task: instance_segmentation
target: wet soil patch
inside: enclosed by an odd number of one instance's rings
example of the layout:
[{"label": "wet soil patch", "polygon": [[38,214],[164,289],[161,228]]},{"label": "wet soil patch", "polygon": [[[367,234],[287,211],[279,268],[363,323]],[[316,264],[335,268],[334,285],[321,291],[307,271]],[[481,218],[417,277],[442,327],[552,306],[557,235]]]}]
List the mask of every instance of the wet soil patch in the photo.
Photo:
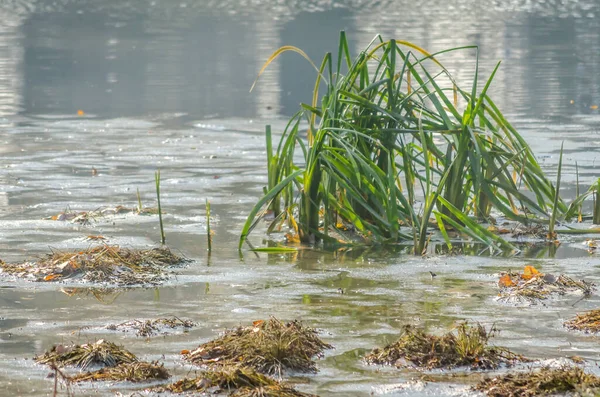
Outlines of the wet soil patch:
[{"label": "wet soil patch", "polygon": [[557,276],[549,273],[541,273],[532,266],[525,266],[523,273],[514,272],[510,272],[502,274],[498,282],[500,292],[497,300],[508,303],[526,303],[533,304],[546,299],[553,295],[563,295],[567,293],[580,293],[584,295],[589,295],[595,290],[595,284],[582,280],[575,280],[563,274]]},{"label": "wet soil patch", "polygon": [[129,364],[138,362],[137,357],[123,347],[102,339],[93,343],[89,343],[81,345],[55,345],[48,351],[42,355],[34,358],[37,363],[52,365],[61,367],[66,366],[72,366],[86,369],[91,366],[114,367],[121,364]]},{"label": "wet soil patch", "polygon": [[271,318],[267,321],[259,320],[254,322],[252,326],[240,327],[226,331],[221,337],[203,344],[191,352],[186,351],[182,352],[186,360],[198,365],[206,365],[213,367],[241,365],[250,367],[261,373],[280,376],[283,370],[291,370],[303,372],[316,372],[317,370],[313,357],[322,357],[324,349],[332,349],[332,346],[324,342],[319,338],[317,330],[304,326],[298,321],[285,323],[275,318]]},{"label": "wet soil patch", "polygon": [[142,250],[124,248],[114,245],[103,244],[82,250],[64,251],[54,251],[38,260],[19,263],[10,263],[0,262],[0,268],[3,273],[38,281],[54,282],[68,279],[94,283],[110,283],[125,286],[140,284],[157,285],[168,278],[167,268],[187,262],[188,260],[174,253],[169,248],[164,247]]},{"label": "wet soil patch", "polygon": [[600,380],[597,376],[585,373],[580,367],[568,367],[554,368],[544,367],[539,370],[517,373],[512,373],[492,378],[486,378],[474,387],[474,390],[480,391],[491,397],[529,397],[562,393],[574,393],[572,395],[597,395],[596,393],[600,392]]},{"label": "wet soil patch", "polygon": [[105,207],[90,211],[73,211],[69,209],[52,216],[44,219],[59,221],[66,221],[83,225],[87,225],[104,217],[125,214],[150,215],[158,215],[158,208],[152,207],[143,208],[133,207],[117,206],[115,207]]},{"label": "wet soil patch", "polygon": [[252,368],[243,366],[231,366],[211,371],[207,371],[195,378],[185,378],[167,386],[155,389],[158,391],[169,391],[174,393],[197,392],[212,394],[216,394],[229,392],[228,396],[233,397],[316,397],[315,395],[303,393],[296,390],[290,386],[258,372]]},{"label": "wet soil patch", "polygon": [[179,328],[183,328],[184,332],[196,325],[197,324],[189,320],[183,320],[176,317],[169,318],[162,318],[143,320],[133,320],[118,324],[110,324],[105,327],[106,329],[110,330],[126,332],[135,332],[136,336],[146,337],[155,336],[153,335],[161,334],[165,335],[169,333],[167,330],[173,330]]},{"label": "wet soil patch", "polygon": [[497,330],[493,326],[489,331],[479,324],[473,326],[463,322],[456,329],[441,336],[432,335],[411,326],[405,326],[404,331],[398,341],[383,348],[376,348],[364,358],[370,364],[392,365],[400,368],[415,367],[420,369],[451,368],[462,366],[466,366],[472,369],[493,369],[503,364],[509,365],[521,361],[528,361],[523,357],[513,353],[507,349],[488,345],[489,340]]},{"label": "wet soil patch", "polygon": [[600,309],[596,309],[583,313],[579,314],[574,318],[565,322],[565,326],[569,329],[583,331],[589,333],[596,333],[600,332]]}]

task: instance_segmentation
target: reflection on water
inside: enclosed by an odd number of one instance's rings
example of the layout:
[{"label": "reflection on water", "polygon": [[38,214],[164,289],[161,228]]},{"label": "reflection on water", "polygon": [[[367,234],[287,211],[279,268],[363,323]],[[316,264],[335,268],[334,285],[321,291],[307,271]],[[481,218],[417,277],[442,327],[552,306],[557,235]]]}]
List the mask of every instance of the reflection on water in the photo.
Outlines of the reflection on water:
[{"label": "reflection on water", "polygon": [[[268,69],[254,94],[247,92],[261,65],[273,50],[284,44],[298,45],[318,63],[326,51],[337,52],[337,33],[343,29],[347,31],[356,54],[377,34],[412,41],[433,51],[464,45],[479,44],[483,70],[489,73],[496,62],[502,60],[503,64],[492,88],[494,96],[505,111],[536,117],[549,114],[570,114],[577,111],[594,112],[598,101],[600,46],[599,4],[595,0],[554,2],[534,1],[485,2],[462,0],[450,4],[437,0],[424,1],[417,5],[400,0],[374,2],[356,1],[236,2],[157,2],[138,0],[98,2],[55,2],[49,5],[42,1],[13,0],[0,5],[0,114],[9,115],[21,112],[35,114],[74,114],[78,109],[104,117],[168,112],[185,113],[198,117],[272,117],[280,113],[290,115],[297,110],[299,102],[308,101],[316,72],[296,54],[286,54]],[[442,57],[449,69],[465,84],[472,80],[474,60],[462,53]]]}]

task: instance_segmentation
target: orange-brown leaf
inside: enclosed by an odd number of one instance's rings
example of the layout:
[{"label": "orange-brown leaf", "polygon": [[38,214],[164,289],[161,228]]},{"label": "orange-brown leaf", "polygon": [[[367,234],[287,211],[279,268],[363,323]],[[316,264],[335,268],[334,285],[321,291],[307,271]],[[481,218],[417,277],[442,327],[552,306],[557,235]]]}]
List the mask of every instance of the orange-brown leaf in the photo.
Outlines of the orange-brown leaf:
[{"label": "orange-brown leaf", "polygon": [[264,320],[255,320],[257,321],[253,321],[253,326],[257,327],[261,326],[264,322]]},{"label": "orange-brown leaf", "polygon": [[190,353],[190,351],[186,349],[182,349],[184,350],[181,350],[180,354],[183,355],[191,354]]},{"label": "orange-brown leaf", "polygon": [[44,277],[44,281],[51,281],[57,278],[60,278],[61,276],[61,274],[49,274]]},{"label": "orange-brown leaf", "polygon": [[536,276],[540,274],[540,272],[534,267],[530,265],[526,265],[524,269],[524,273],[521,276],[521,278],[525,280],[529,280]]},{"label": "orange-brown leaf", "polygon": [[516,286],[516,284],[511,278],[509,274],[504,274],[499,280],[498,285],[502,288],[507,287],[511,287]]}]

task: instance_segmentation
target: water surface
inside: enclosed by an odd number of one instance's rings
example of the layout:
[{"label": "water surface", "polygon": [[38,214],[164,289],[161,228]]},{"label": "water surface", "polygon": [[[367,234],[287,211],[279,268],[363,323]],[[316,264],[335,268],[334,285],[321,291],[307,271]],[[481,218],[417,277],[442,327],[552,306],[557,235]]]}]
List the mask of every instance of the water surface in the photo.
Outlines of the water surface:
[{"label": "water surface", "polygon": [[[88,289],[72,295],[71,285],[43,285],[3,278],[0,282],[0,395],[51,396],[53,381],[44,378],[48,371],[30,360],[56,343],[83,343],[103,337],[124,344],[144,360],[160,359],[179,376],[190,372],[177,353],[211,339],[226,328],[274,315],[284,319],[300,319],[323,330],[324,339],[335,346],[319,364],[320,374],[297,378],[299,389],[325,396],[362,396],[390,391],[390,395],[465,395],[464,387],[452,381],[424,386],[417,383],[394,391],[394,386],[420,376],[412,371],[383,371],[364,365],[359,358],[368,350],[394,340],[405,323],[418,324],[433,332],[443,332],[463,319],[497,325],[502,331],[495,342],[528,356],[551,359],[579,354],[593,364],[599,355],[595,338],[565,331],[561,323],[578,312],[598,306],[596,295],[580,301],[578,296],[565,296],[534,307],[516,308],[496,302],[498,272],[533,264],[540,270],[598,282],[600,259],[587,253],[576,239],[566,238],[553,256],[543,250],[534,257],[501,258],[446,256],[415,258],[401,251],[358,250],[346,252],[301,251],[298,255],[268,256],[237,252],[237,239],[245,217],[265,185],[264,124],[269,123],[281,132],[287,117],[310,98],[315,71],[296,54],[286,54],[266,71],[253,93],[248,91],[262,64],[276,48],[287,43],[301,47],[316,61],[327,51],[336,51],[338,32],[345,29],[356,54],[377,34],[412,41],[434,52],[451,46],[478,45],[482,75],[487,76],[499,60],[502,64],[490,94],[532,146],[546,170],[553,176],[561,143],[565,143],[564,191],[573,192],[575,160],[584,186],[598,178],[600,41],[599,7],[596,1],[425,1],[417,5],[404,1],[247,1],[243,2],[57,1],[14,0],[0,3],[0,245],[3,261],[28,260],[51,250],[89,246],[86,235],[103,234],[114,244],[141,248],[159,243],[158,221],[153,217],[122,216],[99,219],[87,227],[43,219],[66,209],[90,211],[103,206],[136,205],[136,189],[148,205],[154,205],[154,170],[161,169],[167,244],[195,261],[162,287],[117,291],[97,299]],[[100,329],[107,324],[173,314],[199,323],[190,333],[145,340]],[[462,84],[470,84],[475,66],[473,51],[445,55],[444,62]],[[133,385],[86,385],[75,388],[77,395],[114,395],[116,390],[133,390]],[[214,242],[212,257],[207,257],[205,199],[212,203]],[[261,245],[260,231],[251,240]],[[439,274],[432,281],[429,270]]]}]

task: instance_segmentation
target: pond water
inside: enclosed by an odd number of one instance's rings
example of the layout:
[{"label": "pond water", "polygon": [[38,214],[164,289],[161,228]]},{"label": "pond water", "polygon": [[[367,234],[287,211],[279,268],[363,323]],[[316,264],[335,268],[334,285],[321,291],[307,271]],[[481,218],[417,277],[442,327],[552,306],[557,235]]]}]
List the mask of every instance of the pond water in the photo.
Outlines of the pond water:
[{"label": "pond water", "polygon": [[[5,262],[22,261],[56,250],[89,246],[88,235],[105,235],[113,245],[142,248],[156,246],[160,240],[157,217],[122,215],[100,218],[85,226],[43,219],[65,210],[86,211],[119,205],[135,206],[137,189],[147,206],[155,203],[154,170],[162,170],[161,198],[168,246],[194,261],[161,287],[110,291],[98,297],[85,288],[74,294],[69,284],[41,284],[0,277],[0,396],[52,396],[53,381],[46,378],[48,371],[31,360],[56,343],[83,343],[101,338],[121,343],[145,360],[159,359],[179,376],[195,371],[181,361],[178,353],[215,337],[224,329],[273,316],[288,320],[297,319],[323,330],[323,338],[336,347],[319,362],[319,374],[293,378],[299,389],[324,396],[409,395],[467,395],[465,381],[448,378],[438,383],[406,383],[421,376],[415,371],[383,370],[365,365],[360,358],[370,349],[396,339],[404,324],[417,324],[432,332],[446,331],[461,320],[495,323],[501,331],[494,343],[531,357],[551,360],[575,355],[583,357],[592,371],[598,358],[597,338],[567,331],[561,324],[577,312],[598,307],[598,297],[562,296],[537,306],[515,308],[496,301],[498,273],[532,264],[544,272],[563,273],[600,284],[600,256],[586,252],[579,239],[566,238],[556,250],[542,249],[529,257],[435,256],[416,258],[400,251],[358,250],[331,253],[304,249],[295,255],[238,254],[237,243],[242,224],[265,184],[264,124],[270,123],[279,132],[302,101],[309,101],[315,71],[296,54],[286,54],[266,71],[253,93],[247,92],[263,62],[279,45],[297,45],[318,61],[325,51],[335,51],[339,30],[346,30],[355,54],[377,34],[412,41],[432,51],[474,43],[480,46],[480,67],[486,77],[500,59],[502,63],[490,94],[529,143],[548,172],[554,176],[561,142],[565,144],[563,180],[565,194],[573,193],[577,161],[580,183],[586,187],[597,178],[600,148],[600,6],[596,0],[530,1],[394,1],[152,1],[148,0],[80,1],[11,0],[0,3],[0,251]],[[146,339],[99,329],[106,324],[172,315],[199,323],[188,333]],[[469,83],[475,67],[472,54],[455,53],[443,59],[460,82]],[[114,395],[116,391],[133,394],[136,385],[77,385],[75,395]],[[207,256],[205,202],[212,202],[213,255]],[[251,241],[261,245],[261,232],[256,232]]]}]

